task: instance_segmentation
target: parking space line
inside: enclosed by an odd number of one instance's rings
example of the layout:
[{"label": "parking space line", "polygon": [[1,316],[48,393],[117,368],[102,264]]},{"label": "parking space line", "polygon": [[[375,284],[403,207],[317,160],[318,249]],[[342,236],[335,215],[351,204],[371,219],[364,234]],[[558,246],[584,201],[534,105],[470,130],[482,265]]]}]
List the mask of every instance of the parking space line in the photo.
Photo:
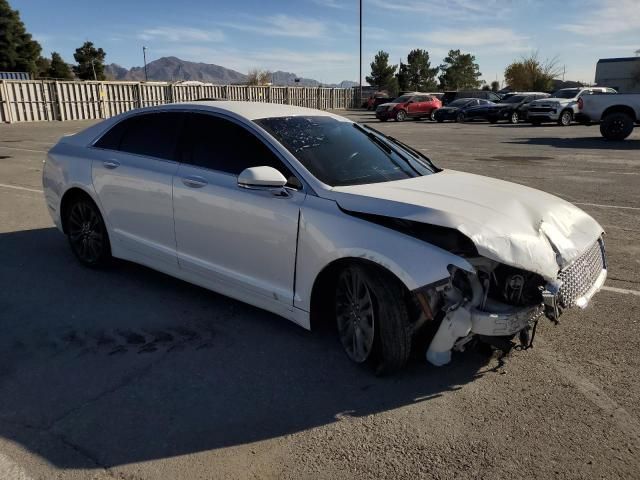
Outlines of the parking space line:
[{"label": "parking space line", "polygon": [[47,151],[43,150],[38,150],[21,148],[17,147],[10,147],[2,145],[0,145],[0,148],[5,149],[15,150],[28,152],[39,153],[47,153]]},{"label": "parking space line", "polygon": [[607,286],[603,286],[602,289],[603,290],[617,293],[634,295],[640,297],[640,291],[620,288]]},{"label": "parking space line", "polygon": [[0,188],[14,189],[16,190],[27,191],[37,193],[43,193],[43,190],[24,187],[15,185],[1,184],[0,183]]},{"label": "parking space line", "polygon": [[603,208],[623,209],[632,210],[640,210],[640,207],[621,206],[613,205],[608,205],[591,203],[581,202],[571,202],[577,205],[591,206]]}]

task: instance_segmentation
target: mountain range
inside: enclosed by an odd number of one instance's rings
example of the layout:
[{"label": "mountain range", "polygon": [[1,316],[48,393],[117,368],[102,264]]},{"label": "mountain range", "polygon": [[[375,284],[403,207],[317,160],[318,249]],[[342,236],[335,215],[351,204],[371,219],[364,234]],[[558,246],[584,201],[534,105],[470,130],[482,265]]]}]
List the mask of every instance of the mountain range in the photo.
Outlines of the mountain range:
[{"label": "mountain range", "polygon": [[[218,84],[244,84],[247,80],[247,75],[219,65],[186,61],[173,56],[169,57],[162,57],[147,64],[147,73],[149,81],[197,81]],[[108,80],[135,81],[145,81],[145,74],[144,67],[134,67],[127,69],[117,64],[113,63],[105,66],[105,73]],[[272,74],[272,84],[283,86],[304,86],[313,87],[322,85],[318,80],[299,77],[294,73],[275,70]],[[332,87],[349,88],[354,86],[358,83],[344,80],[338,84],[322,84],[324,86]]]}]

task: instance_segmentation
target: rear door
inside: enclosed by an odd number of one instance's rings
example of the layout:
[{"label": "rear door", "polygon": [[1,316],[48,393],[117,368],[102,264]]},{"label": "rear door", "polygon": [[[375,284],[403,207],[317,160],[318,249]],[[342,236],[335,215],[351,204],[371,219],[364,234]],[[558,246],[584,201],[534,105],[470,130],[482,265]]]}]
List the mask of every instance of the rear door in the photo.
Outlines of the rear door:
[{"label": "rear door", "polygon": [[156,112],[136,115],[123,120],[115,126],[94,144],[98,153],[92,164],[93,185],[112,232],[112,247],[114,255],[161,269],[175,269],[177,265],[173,220],[172,189],[173,176],[178,167],[175,154],[183,117],[180,112]]}]

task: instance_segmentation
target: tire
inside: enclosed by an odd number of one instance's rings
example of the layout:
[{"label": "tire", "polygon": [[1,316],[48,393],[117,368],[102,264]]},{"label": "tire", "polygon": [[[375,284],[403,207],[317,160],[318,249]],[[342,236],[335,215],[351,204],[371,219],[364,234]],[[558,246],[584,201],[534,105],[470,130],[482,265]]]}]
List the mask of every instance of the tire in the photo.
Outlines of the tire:
[{"label": "tire", "polygon": [[570,126],[573,120],[573,112],[570,110],[566,110],[562,111],[560,116],[558,120],[558,124],[565,127]]},{"label": "tire", "polygon": [[395,119],[397,122],[401,122],[407,119],[407,113],[403,110],[399,110],[395,115]]},{"label": "tire", "polygon": [[404,287],[391,275],[376,268],[358,264],[351,264],[343,269],[338,276],[335,298],[335,313],[339,339],[348,357],[356,363],[372,365],[379,376],[400,370],[407,362],[411,349],[412,331],[407,307],[404,301]]},{"label": "tire", "polygon": [[515,111],[511,113],[509,120],[511,124],[518,124],[520,119],[519,113],[516,111]]},{"label": "tire", "polygon": [[431,121],[435,121],[436,120],[435,117],[435,110],[436,109],[432,110],[429,116],[429,118]]},{"label": "tire", "polygon": [[465,121],[465,117],[464,113],[461,112],[457,114],[456,118],[456,122],[459,123],[464,123]]},{"label": "tire", "polygon": [[107,230],[101,214],[96,205],[89,198],[79,197],[66,210],[65,222],[68,240],[71,248],[77,259],[85,266],[92,268],[105,267],[111,261],[111,249]]},{"label": "tire", "polygon": [[619,141],[623,140],[631,134],[634,128],[634,120],[628,115],[621,112],[615,112],[617,113],[612,113],[605,116],[600,125],[600,131],[603,137],[608,140]]}]

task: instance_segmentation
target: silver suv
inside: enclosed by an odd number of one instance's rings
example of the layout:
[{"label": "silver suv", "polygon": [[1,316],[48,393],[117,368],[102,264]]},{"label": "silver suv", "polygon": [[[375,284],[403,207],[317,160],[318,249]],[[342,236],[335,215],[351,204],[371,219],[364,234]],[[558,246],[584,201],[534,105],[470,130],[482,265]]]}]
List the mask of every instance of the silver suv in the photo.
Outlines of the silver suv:
[{"label": "silver suv", "polygon": [[571,124],[575,115],[579,112],[578,105],[579,98],[584,95],[601,94],[617,94],[615,89],[604,87],[587,87],[585,88],[569,88],[561,89],[555,92],[548,98],[534,101],[529,104],[528,115],[528,119],[533,125],[538,125],[544,122],[556,122],[560,125],[567,126]]}]

